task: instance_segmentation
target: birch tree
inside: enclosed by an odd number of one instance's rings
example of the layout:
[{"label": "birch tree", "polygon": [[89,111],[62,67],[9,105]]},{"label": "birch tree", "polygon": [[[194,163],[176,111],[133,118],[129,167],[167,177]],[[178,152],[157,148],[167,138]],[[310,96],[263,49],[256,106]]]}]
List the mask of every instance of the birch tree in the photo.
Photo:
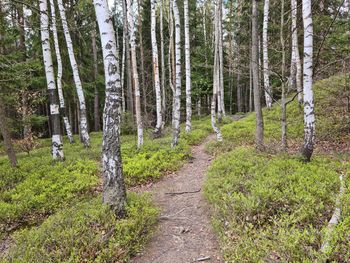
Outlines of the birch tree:
[{"label": "birch tree", "polygon": [[88,131],[88,127],[87,118],[85,98],[80,77],[79,72],[78,65],[74,53],[73,45],[67,22],[65,10],[62,0],[57,0],[59,10],[63,29],[64,34],[68,51],[69,58],[73,74],[73,77],[78,97],[79,104],[80,120],[80,124],[81,140],[86,148],[90,147],[90,139]]},{"label": "birch tree", "polygon": [[292,34],[292,49],[291,70],[291,82],[293,86],[296,85],[296,87],[298,94],[298,99],[299,103],[302,103],[303,98],[302,91],[302,73],[301,61],[299,52],[298,41],[297,19],[297,12],[298,10],[297,5],[297,1],[295,0],[291,0],[291,16],[292,24],[291,28]]},{"label": "birch tree", "polygon": [[313,36],[312,11],[311,0],[303,0],[302,3],[303,20],[304,30],[304,54],[303,73],[304,77],[303,82],[303,93],[304,115],[304,143],[301,150],[303,158],[307,161],[310,161],[314,148],[315,126],[314,104],[313,97],[313,91],[312,87],[313,81]]},{"label": "birch tree", "polygon": [[[220,90],[220,69],[219,62],[220,58],[219,51],[219,44],[220,46],[219,37],[220,31],[218,28],[219,21],[220,17],[216,16],[214,18],[214,29],[215,27],[214,34],[214,59],[213,80],[213,94],[211,102],[211,121],[212,127],[217,137],[217,141],[222,141],[222,135],[220,129],[217,127],[216,122],[216,103],[219,98],[218,93],[219,88]],[[218,112],[219,110],[219,104],[218,106]]]},{"label": "birch tree", "polygon": [[60,106],[60,110],[63,117],[63,120],[68,138],[71,144],[74,143],[74,139],[69,119],[66,114],[64,96],[63,97],[62,78],[62,73],[63,69],[62,66],[62,62],[60,50],[58,37],[57,30],[56,18],[55,5],[53,0],[50,0],[51,17],[52,25],[52,30],[54,42],[54,46],[56,55],[57,65],[57,87]]},{"label": "birch tree", "polygon": [[189,22],[189,13],[188,0],[184,0],[184,20],[185,42],[185,64],[186,86],[186,129],[185,127],[186,132],[190,132],[191,130],[191,120],[192,112],[191,91],[191,75],[190,44]]},{"label": "birch tree", "polygon": [[266,105],[269,108],[273,107],[272,106],[272,91],[270,87],[269,75],[269,71],[268,50],[268,32],[269,12],[269,0],[265,0],[264,5],[263,27],[263,67],[264,85],[264,89]]},{"label": "birch tree", "polygon": [[126,191],[123,177],[119,129],[120,131],[120,118],[121,88],[120,77],[118,73],[119,62],[117,59],[117,51],[116,46],[115,33],[112,22],[113,21],[108,9],[107,0],[94,0],[94,5],[100,33],[104,65],[106,93],[105,105],[103,115],[103,141],[102,145],[103,185],[103,202],[111,207],[117,216],[122,217],[125,215]]},{"label": "birch tree", "polygon": [[137,67],[136,44],[135,30],[134,21],[135,14],[134,13],[134,9],[131,3],[131,0],[126,0],[128,27],[130,47],[131,54],[132,74],[133,74],[135,101],[135,110],[137,129],[137,147],[140,148],[143,144],[143,127],[141,113],[140,90],[138,72]]},{"label": "birch tree", "polygon": [[156,98],[156,112],[157,118],[156,127],[154,132],[155,134],[159,134],[163,125],[162,122],[163,122],[162,117],[162,97],[160,84],[159,69],[158,48],[157,44],[156,31],[156,0],[151,0],[151,33],[152,51],[153,69],[154,83]]},{"label": "birch tree", "polygon": [[252,57],[251,62],[252,60],[252,68],[253,86],[254,106],[256,114],[256,136],[255,134],[257,148],[262,150],[264,148],[263,141],[263,119],[260,98],[259,72],[258,65],[258,48],[259,50],[258,43],[258,7],[257,0],[252,0],[252,52],[251,50]]},{"label": "birch tree", "polygon": [[173,5],[173,9],[175,28],[175,81],[173,107],[173,137],[172,146],[174,147],[178,145],[179,138],[180,134],[180,108],[181,86],[181,30],[180,17],[177,2],[177,0],[171,0]]},{"label": "birch tree", "polygon": [[59,112],[59,108],[56,85],[55,81],[51,50],[50,44],[49,27],[48,7],[47,0],[39,0],[40,17],[40,21],[41,43],[42,47],[43,59],[48,91],[50,104],[51,125],[52,129],[52,153],[53,159],[62,160],[64,159],[63,147],[60,124]]},{"label": "birch tree", "polygon": [[161,58],[161,79],[162,99],[162,112],[163,118],[165,118],[166,104],[165,85],[165,66],[164,43],[163,24],[163,0],[161,0],[160,13],[160,38]]}]

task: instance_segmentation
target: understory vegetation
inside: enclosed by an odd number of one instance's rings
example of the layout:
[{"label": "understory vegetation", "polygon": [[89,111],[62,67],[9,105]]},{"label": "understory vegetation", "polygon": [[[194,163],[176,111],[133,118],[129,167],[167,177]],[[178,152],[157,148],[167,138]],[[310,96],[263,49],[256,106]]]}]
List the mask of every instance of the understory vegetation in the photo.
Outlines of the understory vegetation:
[{"label": "understory vegetation", "polygon": [[[65,143],[65,162],[54,162],[48,154],[50,144],[50,140],[40,140],[38,148],[29,153],[18,153],[19,167],[15,169],[11,168],[8,161],[4,156],[0,158],[0,215],[1,239],[8,239],[11,234],[14,244],[9,251],[8,259],[23,262],[32,262],[35,258],[41,262],[60,262],[64,261],[75,262],[94,260],[98,262],[110,262],[111,258],[126,259],[141,248],[154,225],[157,213],[155,209],[147,198],[129,194],[128,218],[118,221],[106,207],[102,206],[100,194],[101,186],[99,172],[99,162],[101,147],[101,133],[91,133],[91,149],[84,149],[82,145]],[[166,173],[177,169],[183,161],[190,157],[190,146],[201,142],[211,131],[210,123],[207,118],[193,121],[193,131],[189,134],[182,134],[180,146],[171,148],[171,137],[169,133],[160,138],[152,140],[149,135],[140,151],[135,148],[136,135],[122,135],[122,146],[123,168],[127,187],[136,186],[157,179]]]},{"label": "understory vegetation", "polygon": [[[264,109],[266,152],[260,152],[254,149],[255,115],[251,114],[245,118],[222,127],[224,143],[213,142],[206,148],[211,152],[219,155],[209,170],[205,190],[206,197],[212,205],[215,215],[213,223],[220,236],[226,262],[311,262],[328,260],[338,262],[346,262],[349,258],[350,222],[349,201],[350,179],[349,166],[350,156],[348,150],[350,120],[348,112],[348,102],[339,98],[350,92],[349,75],[343,75],[320,81],[314,85],[317,102],[316,106],[318,137],[317,153],[310,163],[303,163],[296,153],[301,144],[303,129],[302,113],[296,101],[288,105],[288,135],[290,148],[285,153],[279,150],[280,118],[280,107],[277,102],[271,110]],[[334,228],[329,241],[330,249],[322,253],[321,247],[325,239],[328,223],[336,207],[336,200],[340,191],[340,182],[339,177],[342,173],[345,178],[345,192],[340,202],[341,211],[341,222]]]}]

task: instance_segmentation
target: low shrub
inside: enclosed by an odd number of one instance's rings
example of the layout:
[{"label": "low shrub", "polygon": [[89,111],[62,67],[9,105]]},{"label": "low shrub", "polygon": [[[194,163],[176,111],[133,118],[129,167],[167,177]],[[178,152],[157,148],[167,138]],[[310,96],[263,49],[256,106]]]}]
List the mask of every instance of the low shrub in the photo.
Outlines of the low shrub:
[{"label": "low shrub", "polygon": [[216,214],[215,226],[220,234],[226,261],[231,262],[254,262],[269,261],[300,262],[304,260],[316,260],[320,258],[319,250],[322,240],[322,231],[327,225],[334,208],[336,196],[339,191],[338,171],[340,164],[321,157],[315,157],[311,163],[306,164],[302,163],[297,159],[282,155],[271,156],[257,152],[251,147],[239,147],[232,152],[218,157],[208,172],[208,179],[205,186],[205,193],[207,198],[213,206]]},{"label": "low shrub", "polygon": [[6,260],[8,262],[98,262],[126,262],[131,255],[139,251],[145,243],[155,225],[158,211],[152,204],[147,196],[139,196],[135,194],[129,194],[127,205],[127,217],[121,220],[117,219],[107,206],[102,205],[100,197],[87,201],[80,202],[70,208],[64,209],[51,216],[38,227],[23,230],[15,234],[14,239],[14,244],[10,250]]}]

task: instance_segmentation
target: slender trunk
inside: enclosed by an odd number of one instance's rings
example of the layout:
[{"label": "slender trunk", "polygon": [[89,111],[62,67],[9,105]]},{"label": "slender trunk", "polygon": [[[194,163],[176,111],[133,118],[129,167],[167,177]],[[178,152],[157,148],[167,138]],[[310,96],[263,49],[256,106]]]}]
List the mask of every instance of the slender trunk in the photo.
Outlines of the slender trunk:
[{"label": "slender trunk", "polygon": [[125,216],[126,192],[123,176],[122,167],[121,150],[120,145],[121,145],[119,132],[120,128],[120,116],[121,114],[119,105],[120,101],[121,90],[120,77],[116,69],[119,67],[119,64],[116,46],[115,34],[111,18],[106,0],[94,0],[96,15],[100,33],[103,57],[105,76],[106,96],[103,117],[103,141],[102,145],[103,185],[103,202],[111,207],[117,216],[121,217]]},{"label": "slender trunk", "polygon": [[[217,127],[216,122],[216,103],[218,99],[218,106],[217,104],[218,112],[220,111],[220,97],[218,91],[220,91],[221,82],[220,79],[220,42],[219,37],[220,39],[220,33],[219,24],[221,23],[220,19],[220,15],[216,15],[214,19],[214,29],[215,27],[214,34],[214,39],[215,43],[214,48],[214,58],[213,81],[213,94],[211,104],[211,121],[212,127],[215,133],[216,133],[217,139],[219,141],[223,141],[220,129]],[[217,11],[220,7],[220,4],[216,3],[217,5],[214,7],[216,8],[215,13],[218,14]]]},{"label": "slender trunk", "polygon": [[135,100],[135,111],[136,115],[137,133],[138,140],[137,141],[137,147],[140,148],[143,144],[143,127],[141,113],[140,91],[137,65],[136,46],[135,35],[134,18],[135,16],[133,7],[131,4],[131,0],[126,0],[127,10],[127,18],[128,22],[129,38],[131,55],[131,59],[133,78],[134,82]]},{"label": "slender trunk", "polygon": [[86,106],[84,94],[81,81],[79,74],[79,70],[74,53],[73,45],[66,17],[65,8],[61,0],[57,0],[59,10],[64,33],[70,61],[77,93],[79,102],[80,116],[80,122],[81,140],[86,148],[90,147],[90,139],[88,131],[87,115],[86,110]]},{"label": "slender trunk", "polygon": [[144,50],[143,43],[142,24],[142,20],[141,7],[142,3],[141,0],[137,0],[138,8],[138,27],[140,52],[140,60],[141,74],[142,92],[143,94],[142,99],[143,97],[144,111],[145,115],[148,115],[147,106],[147,100],[146,85],[145,78],[144,59]]},{"label": "slender trunk", "polygon": [[197,114],[200,118],[201,114],[201,97],[199,97],[197,101]]},{"label": "slender trunk", "polygon": [[224,86],[224,75],[223,71],[224,69],[223,50],[223,28],[222,24],[223,18],[223,7],[222,0],[219,0],[218,11],[219,9],[219,22],[218,26],[219,32],[219,56],[220,78],[220,111],[223,116],[226,116],[224,100],[225,95]]},{"label": "slender trunk", "polygon": [[52,137],[52,153],[53,159],[64,160],[63,146],[60,125],[59,112],[59,108],[56,85],[55,80],[53,69],[52,57],[49,36],[49,26],[48,9],[47,0],[39,0],[40,16],[40,23],[41,39],[44,65],[47,83],[50,105]]},{"label": "slender trunk", "polygon": [[263,31],[263,69],[264,83],[264,87],[265,99],[267,108],[271,108],[272,106],[272,91],[270,87],[269,74],[268,43],[268,31],[269,11],[269,0],[265,0],[264,7]]},{"label": "slender trunk", "polygon": [[172,0],[175,26],[175,65],[176,63],[175,72],[176,76],[175,83],[174,105],[173,118],[173,137],[172,146],[174,147],[178,145],[179,138],[180,134],[180,108],[181,86],[181,30],[180,17],[178,8],[177,4],[177,0]]},{"label": "slender trunk", "polygon": [[9,131],[4,107],[5,107],[2,97],[0,97],[0,128],[1,132],[4,142],[5,149],[12,167],[17,167],[17,160],[16,156],[11,139],[11,136]]},{"label": "slender trunk", "polygon": [[[125,52],[126,67],[126,71],[124,69],[123,72],[123,78],[125,75],[125,73],[127,73],[127,83],[126,81],[127,87],[127,108],[128,110],[131,114],[132,118],[134,118],[134,102],[133,98],[132,77],[132,73],[130,57],[130,47],[128,39],[129,39],[128,23],[127,14],[126,0],[122,0],[123,14],[123,32],[124,38],[123,36],[123,41],[125,41],[125,51],[122,52]],[[124,78],[123,79],[124,82]]]},{"label": "slender trunk", "polygon": [[293,86],[296,85],[296,89],[298,93],[298,99],[299,103],[302,103],[303,99],[302,90],[302,69],[300,56],[298,44],[297,18],[297,10],[298,12],[297,4],[297,0],[291,0],[291,11],[292,29],[291,27],[292,33],[292,56],[291,75],[291,79]]},{"label": "slender trunk", "polygon": [[304,33],[304,58],[303,73],[304,77],[303,86],[304,120],[304,143],[301,150],[303,158],[307,161],[310,161],[313,151],[314,147],[315,127],[315,117],[314,112],[313,91],[312,87],[313,81],[313,36],[312,13],[311,0],[302,0],[303,11]]},{"label": "slender trunk", "polygon": [[185,64],[186,86],[186,129],[185,127],[186,132],[190,132],[191,130],[191,120],[192,112],[191,91],[191,72],[190,51],[190,43],[189,22],[189,13],[188,0],[184,0],[184,20],[185,42]]},{"label": "slender trunk", "polygon": [[264,148],[263,137],[263,130],[264,128],[260,97],[259,73],[258,62],[258,20],[258,7],[257,0],[252,0],[252,66],[253,84],[254,102],[254,106],[256,114],[256,144],[257,148],[261,150]]},{"label": "slender trunk", "polygon": [[249,70],[249,112],[253,112],[254,108],[253,110],[253,87],[252,70],[252,64],[250,61]]},{"label": "slender trunk", "polygon": [[151,0],[151,32],[152,50],[153,68],[154,84],[156,96],[156,112],[157,118],[156,127],[154,133],[158,135],[161,131],[163,125],[162,114],[162,97],[160,83],[159,72],[158,51],[157,41],[156,34],[156,0]]},{"label": "slender trunk", "polygon": [[281,75],[282,83],[281,106],[282,110],[281,119],[281,128],[282,132],[281,136],[282,148],[283,151],[286,151],[287,147],[287,129],[286,116],[287,112],[286,111],[286,93],[285,72],[285,66],[286,62],[285,55],[286,57],[285,50],[285,44],[283,32],[284,26],[284,7],[285,3],[284,0],[281,0],[281,13],[280,34],[280,39],[282,51],[282,56]]},{"label": "slender trunk", "polygon": [[174,57],[174,30],[172,4],[171,0],[169,0],[169,42],[168,59],[169,79],[169,85],[173,95],[172,100],[172,126],[174,123],[174,101],[175,93],[173,72],[175,72],[173,65]]},{"label": "slender trunk", "polygon": [[[161,0],[160,13],[160,38],[161,58],[161,79],[162,99],[162,115],[165,120],[166,105],[166,101],[165,84],[165,64],[164,45],[163,25],[163,0]],[[164,122],[163,120],[163,124],[164,126]]]},{"label": "slender trunk", "polygon": [[50,4],[52,23],[52,29],[54,41],[54,46],[56,55],[57,65],[57,86],[58,94],[60,105],[60,112],[63,117],[63,120],[68,138],[71,144],[74,143],[74,139],[71,127],[68,116],[66,114],[65,103],[63,94],[62,81],[62,72],[63,72],[61,55],[60,50],[58,37],[57,33],[56,16],[54,1],[50,0]]},{"label": "slender trunk", "polygon": [[98,67],[96,38],[96,33],[97,35],[96,28],[96,24],[94,23],[92,32],[91,33],[92,44],[93,58],[93,69],[94,83],[95,81],[94,88],[94,129],[95,131],[99,131],[101,129],[100,124],[99,104],[99,94],[97,85]]}]

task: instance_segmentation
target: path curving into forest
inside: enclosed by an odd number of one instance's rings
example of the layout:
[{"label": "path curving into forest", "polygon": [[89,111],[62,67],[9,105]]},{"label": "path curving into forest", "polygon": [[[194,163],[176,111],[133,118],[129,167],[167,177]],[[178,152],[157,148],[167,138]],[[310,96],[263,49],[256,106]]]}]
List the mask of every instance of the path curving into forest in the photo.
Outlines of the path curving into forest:
[{"label": "path curving into forest", "polygon": [[205,152],[205,145],[211,140],[215,139],[215,135],[210,135],[202,144],[192,147],[192,153],[193,159],[182,167],[178,172],[165,177],[157,183],[143,190],[145,192],[151,192],[155,203],[161,210],[158,227],[153,236],[146,247],[142,252],[131,259],[131,263],[181,263],[202,262],[219,263],[223,262],[221,255],[217,238],[212,228],[210,220],[209,207],[203,196],[203,186],[206,170],[211,163],[212,157]]}]

